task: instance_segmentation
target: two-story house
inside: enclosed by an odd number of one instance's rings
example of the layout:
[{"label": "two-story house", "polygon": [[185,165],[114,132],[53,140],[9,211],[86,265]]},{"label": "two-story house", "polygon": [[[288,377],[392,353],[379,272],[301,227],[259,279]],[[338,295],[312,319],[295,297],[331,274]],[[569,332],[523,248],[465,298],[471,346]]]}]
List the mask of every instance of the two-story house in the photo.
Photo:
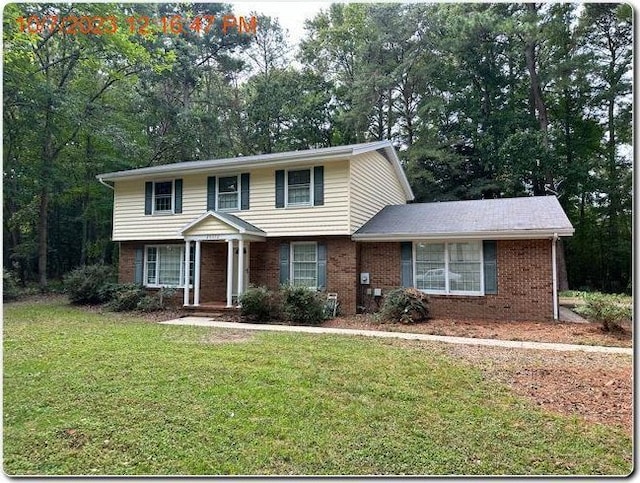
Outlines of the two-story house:
[{"label": "two-story house", "polygon": [[303,285],[311,289],[338,293],[343,314],[354,314],[359,307],[376,305],[387,290],[399,286],[413,286],[432,295],[433,315],[503,319],[536,319],[557,317],[556,238],[571,235],[574,231],[555,197],[545,197],[442,203],[408,204],[414,197],[392,143],[384,141],[321,149],[181,163],[102,174],[97,179],[114,189],[113,240],[120,243],[119,281],[140,283],[151,289],[167,286],[181,288],[185,307],[207,303],[223,303],[230,308],[249,285],[277,288],[281,284]]}]

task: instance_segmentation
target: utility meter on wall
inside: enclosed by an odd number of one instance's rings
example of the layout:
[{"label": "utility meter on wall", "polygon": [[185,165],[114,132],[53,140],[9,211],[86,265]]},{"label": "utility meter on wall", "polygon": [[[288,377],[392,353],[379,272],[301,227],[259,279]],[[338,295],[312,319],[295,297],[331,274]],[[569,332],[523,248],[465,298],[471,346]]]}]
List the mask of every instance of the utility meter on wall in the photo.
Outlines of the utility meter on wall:
[{"label": "utility meter on wall", "polygon": [[369,272],[363,272],[361,273],[360,274],[360,284],[363,285],[368,285],[370,282]]}]

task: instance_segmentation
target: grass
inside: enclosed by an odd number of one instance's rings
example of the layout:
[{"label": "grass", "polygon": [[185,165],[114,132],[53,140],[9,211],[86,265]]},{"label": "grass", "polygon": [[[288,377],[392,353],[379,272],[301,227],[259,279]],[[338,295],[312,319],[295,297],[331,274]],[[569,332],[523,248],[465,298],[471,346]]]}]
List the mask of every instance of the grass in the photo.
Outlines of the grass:
[{"label": "grass", "polygon": [[396,345],[390,341],[350,337],[271,333],[253,333],[232,338],[219,329],[162,325],[88,312],[58,302],[40,303],[18,302],[4,307],[4,471],[10,475],[376,475],[380,474],[455,475],[627,475],[632,469],[631,439],[620,430],[545,413],[511,394],[506,387],[483,380],[479,370],[410,344]]}]

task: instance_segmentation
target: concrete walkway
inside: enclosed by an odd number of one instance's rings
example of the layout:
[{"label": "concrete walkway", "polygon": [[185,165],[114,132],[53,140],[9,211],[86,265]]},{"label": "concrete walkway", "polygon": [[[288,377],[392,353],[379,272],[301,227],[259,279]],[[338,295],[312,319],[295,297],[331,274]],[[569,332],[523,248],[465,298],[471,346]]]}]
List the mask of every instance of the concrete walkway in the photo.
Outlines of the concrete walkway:
[{"label": "concrete walkway", "polygon": [[317,327],[242,323],[219,321],[205,317],[186,317],[162,322],[160,324],[201,326],[242,330],[277,331],[322,334],[354,335],[361,336],[404,339],[409,340],[431,341],[458,344],[476,345],[524,349],[541,349],[561,351],[576,351],[610,353],[632,355],[634,349],[628,348],[582,345],[503,340],[495,339],[484,339],[397,332]]}]

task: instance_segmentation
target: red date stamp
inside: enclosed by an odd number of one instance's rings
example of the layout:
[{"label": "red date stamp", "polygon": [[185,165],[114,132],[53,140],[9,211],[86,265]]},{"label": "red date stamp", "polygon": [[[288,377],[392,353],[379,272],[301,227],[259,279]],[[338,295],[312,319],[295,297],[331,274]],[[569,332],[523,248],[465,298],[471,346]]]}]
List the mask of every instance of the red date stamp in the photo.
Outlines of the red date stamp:
[{"label": "red date stamp", "polygon": [[200,15],[190,18],[176,14],[155,18],[144,16],[130,16],[120,19],[115,16],[68,15],[64,16],[50,15],[32,15],[17,18],[18,29],[22,32],[36,35],[38,34],[60,32],[71,35],[112,35],[123,30],[129,34],[146,35],[157,33],[176,35],[184,34],[188,32],[199,34],[207,34],[213,29],[220,29],[223,35],[232,32],[255,34],[257,29],[257,19],[254,15],[248,18],[243,16],[223,15],[218,23],[215,15]]}]

